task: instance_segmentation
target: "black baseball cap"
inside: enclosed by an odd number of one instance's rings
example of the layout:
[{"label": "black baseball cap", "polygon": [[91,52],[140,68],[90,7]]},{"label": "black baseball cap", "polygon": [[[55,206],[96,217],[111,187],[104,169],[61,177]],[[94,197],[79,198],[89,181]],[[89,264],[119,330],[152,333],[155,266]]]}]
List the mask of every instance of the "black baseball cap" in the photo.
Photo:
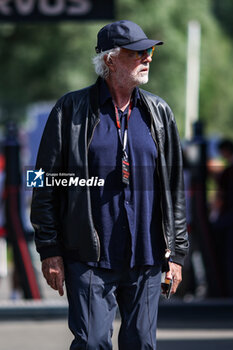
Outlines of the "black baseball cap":
[{"label": "black baseball cap", "polygon": [[127,48],[127,49],[136,51],[145,50],[153,46],[158,45],[162,45],[163,43],[162,41],[149,39],[143,31],[140,26],[133,22],[126,20],[122,20],[105,25],[98,33],[97,38],[97,45],[95,49],[97,53],[109,50],[118,47]]}]

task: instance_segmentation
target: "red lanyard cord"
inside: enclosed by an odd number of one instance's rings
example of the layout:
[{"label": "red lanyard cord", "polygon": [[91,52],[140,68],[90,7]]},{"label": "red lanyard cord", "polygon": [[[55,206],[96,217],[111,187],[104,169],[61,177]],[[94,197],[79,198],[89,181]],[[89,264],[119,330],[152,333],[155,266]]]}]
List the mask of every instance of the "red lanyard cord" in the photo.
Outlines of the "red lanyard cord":
[{"label": "red lanyard cord", "polygon": [[[116,120],[116,124],[118,129],[121,129],[120,119],[117,106],[115,105],[117,104],[114,104],[115,112]],[[129,106],[127,117],[126,129],[128,128],[128,123],[132,110],[132,106],[133,104],[131,99]]]},{"label": "red lanyard cord", "polygon": [[116,104],[114,104],[115,110],[116,123],[120,140],[123,148],[124,155],[127,157],[126,149],[127,141],[127,135],[128,123],[132,110],[132,108],[133,104],[131,99],[129,106],[127,117],[127,123],[126,123],[124,132],[123,141],[122,139],[121,128],[120,119],[118,111]]}]

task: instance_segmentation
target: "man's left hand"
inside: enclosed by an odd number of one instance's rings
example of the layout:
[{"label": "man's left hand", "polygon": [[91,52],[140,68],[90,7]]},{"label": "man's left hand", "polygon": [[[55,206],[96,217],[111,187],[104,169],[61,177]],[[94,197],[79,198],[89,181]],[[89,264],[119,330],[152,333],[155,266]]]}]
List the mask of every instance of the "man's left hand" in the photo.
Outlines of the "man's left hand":
[{"label": "man's left hand", "polygon": [[167,272],[166,275],[167,278],[172,278],[173,282],[171,292],[171,294],[174,294],[176,291],[179,285],[182,280],[182,266],[172,262],[169,262],[169,265],[170,271]]}]

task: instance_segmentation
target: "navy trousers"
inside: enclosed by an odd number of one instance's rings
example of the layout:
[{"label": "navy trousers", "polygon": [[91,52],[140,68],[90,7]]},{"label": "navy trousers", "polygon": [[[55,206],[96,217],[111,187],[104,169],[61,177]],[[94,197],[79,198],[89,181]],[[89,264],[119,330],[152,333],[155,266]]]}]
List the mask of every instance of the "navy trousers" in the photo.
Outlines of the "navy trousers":
[{"label": "navy trousers", "polygon": [[156,350],[156,333],[158,304],[161,287],[161,266],[146,267],[136,267],[132,269],[127,269],[122,272],[88,266],[88,265],[74,261],[65,261],[65,274],[67,293],[69,305],[69,327],[75,337],[70,347],[70,350],[108,350],[112,349],[112,344],[111,339],[113,331],[113,324],[118,304],[122,321],[118,338],[119,350]]}]

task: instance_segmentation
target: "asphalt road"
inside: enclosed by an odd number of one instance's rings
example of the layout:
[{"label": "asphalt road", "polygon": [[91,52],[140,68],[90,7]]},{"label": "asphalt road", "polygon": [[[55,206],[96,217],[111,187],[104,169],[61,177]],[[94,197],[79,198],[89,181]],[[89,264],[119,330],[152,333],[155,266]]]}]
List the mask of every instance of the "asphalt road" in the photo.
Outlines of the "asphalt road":
[{"label": "asphalt road", "polygon": [[[72,336],[67,328],[66,320],[22,320],[18,321],[14,321],[0,322],[0,350],[13,350],[17,349],[22,350],[68,350],[72,337]],[[220,328],[210,329],[208,323],[204,329],[202,324],[202,328],[188,328],[186,323],[183,328],[158,329],[157,336],[158,341],[157,346],[157,350],[185,350],[205,350],[209,349],[214,350],[233,350],[233,330]],[[113,347],[114,350],[118,350],[117,341],[117,335],[119,328],[120,321],[116,320],[114,324]]]}]

